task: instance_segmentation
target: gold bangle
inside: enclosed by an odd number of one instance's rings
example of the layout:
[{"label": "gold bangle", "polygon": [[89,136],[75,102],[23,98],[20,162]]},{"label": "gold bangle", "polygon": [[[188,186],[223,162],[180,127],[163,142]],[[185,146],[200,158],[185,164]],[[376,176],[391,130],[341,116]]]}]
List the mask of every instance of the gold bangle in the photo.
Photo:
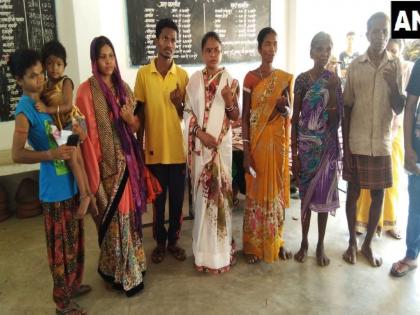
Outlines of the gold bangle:
[{"label": "gold bangle", "polygon": [[60,108],[58,104],[57,109],[57,113],[55,114],[59,115],[60,111]]}]

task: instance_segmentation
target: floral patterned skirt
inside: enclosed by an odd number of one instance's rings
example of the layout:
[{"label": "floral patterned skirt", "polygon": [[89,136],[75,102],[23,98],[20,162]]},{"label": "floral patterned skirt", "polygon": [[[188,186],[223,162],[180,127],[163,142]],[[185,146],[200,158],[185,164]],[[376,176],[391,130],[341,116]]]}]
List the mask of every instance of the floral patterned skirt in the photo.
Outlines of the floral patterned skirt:
[{"label": "floral patterned skirt", "polygon": [[117,285],[127,292],[143,285],[143,276],[146,270],[146,259],[141,236],[135,228],[134,219],[134,212],[122,213],[117,210],[114,215],[105,235],[101,247],[98,270],[101,276],[107,281]]},{"label": "floral patterned skirt", "polygon": [[62,309],[69,305],[72,293],[78,289],[81,283],[84,269],[84,233],[83,220],[79,220],[75,218],[78,206],[77,195],[72,198],[61,202],[42,203],[49,264],[54,284],[53,289],[53,298],[58,308]]},{"label": "floral patterned skirt", "polygon": [[260,137],[252,155],[255,164],[256,178],[246,173],[246,205],[244,214],[243,233],[243,248],[244,254],[254,255],[268,263],[278,260],[279,249],[285,244],[282,238],[284,216],[284,208],[288,206],[289,202],[289,178],[288,153],[285,143],[286,143],[285,134],[281,132],[277,121],[268,123]]}]

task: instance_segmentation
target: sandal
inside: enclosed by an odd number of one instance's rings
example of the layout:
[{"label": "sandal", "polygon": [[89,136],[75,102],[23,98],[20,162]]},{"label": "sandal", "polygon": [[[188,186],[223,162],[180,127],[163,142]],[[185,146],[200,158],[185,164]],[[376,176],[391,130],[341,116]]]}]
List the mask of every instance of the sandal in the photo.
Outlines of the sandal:
[{"label": "sandal", "polygon": [[164,259],[165,255],[165,247],[160,245],[159,245],[157,246],[156,246],[152,253],[152,262],[156,264],[157,264],[161,263]]},{"label": "sandal", "polygon": [[87,314],[86,310],[85,310],[78,305],[78,304],[73,301],[71,301],[68,306],[62,309],[56,309],[56,315],[85,315]]},{"label": "sandal", "polygon": [[84,295],[92,291],[92,287],[89,285],[82,285],[84,284],[80,285],[78,289],[74,292],[73,291],[72,298],[74,298],[79,297]]},{"label": "sandal", "polygon": [[417,268],[417,265],[413,265],[409,264],[403,260],[400,260],[392,265],[392,267],[390,271],[390,274],[395,277],[401,277],[405,275],[409,272]]},{"label": "sandal", "polygon": [[180,247],[179,247],[176,245],[168,245],[167,248],[168,252],[177,260],[179,261],[183,261],[186,259],[186,255],[185,250]]}]

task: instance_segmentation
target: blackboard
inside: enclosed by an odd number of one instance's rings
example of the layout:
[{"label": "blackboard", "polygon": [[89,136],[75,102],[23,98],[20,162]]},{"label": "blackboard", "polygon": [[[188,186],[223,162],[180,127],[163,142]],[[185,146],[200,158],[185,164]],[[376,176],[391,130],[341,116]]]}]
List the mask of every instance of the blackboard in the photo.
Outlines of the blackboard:
[{"label": "blackboard", "polygon": [[16,105],[20,95],[14,80],[10,74],[7,64],[8,56],[17,49],[22,48],[30,48],[40,50],[44,43],[57,38],[55,10],[54,0],[0,0],[0,28],[1,32],[0,55],[0,90],[1,94],[0,99],[0,121],[5,121],[14,119],[14,113]]},{"label": "blackboard", "polygon": [[243,1],[221,0],[182,0],[166,1],[144,0],[126,0],[130,55],[132,65],[147,64],[150,59],[156,55],[154,43],[156,22],[163,18],[172,18],[177,25],[179,30],[175,59],[178,64],[194,64],[201,63],[201,38],[208,31],[216,31],[221,38],[223,46],[223,62],[228,63],[250,61],[256,61],[259,57],[257,49],[257,36],[260,29],[270,25],[270,8],[271,0],[253,0]]}]

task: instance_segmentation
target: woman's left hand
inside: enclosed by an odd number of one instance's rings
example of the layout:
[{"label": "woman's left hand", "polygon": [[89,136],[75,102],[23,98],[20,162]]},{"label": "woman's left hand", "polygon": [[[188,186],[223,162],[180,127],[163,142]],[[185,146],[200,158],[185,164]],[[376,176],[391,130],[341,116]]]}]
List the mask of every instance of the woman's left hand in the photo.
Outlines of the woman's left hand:
[{"label": "woman's left hand", "polygon": [[327,89],[330,91],[335,91],[340,82],[340,80],[336,72],[333,72],[329,78],[328,81],[327,85]]},{"label": "woman's left hand", "polygon": [[283,113],[286,111],[286,107],[290,107],[289,100],[289,96],[287,88],[285,88],[282,92],[281,96],[280,94],[276,101],[276,106],[277,110],[281,113]]},{"label": "woman's left hand", "polygon": [[229,86],[228,81],[226,81],[226,85],[223,88],[221,92],[221,94],[223,98],[225,103],[225,107],[230,107],[234,105],[235,105],[235,101],[236,93],[238,86],[239,83],[238,82],[235,78],[232,82],[231,86]]},{"label": "woman's left hand", "polygon": [[135,120],[134,113],[134,108],[133,103],[129,100],[127,98],[127,102],[121,107],[120,114],[122,118],[126,123],[130,125],[133,124],[134,120]]}]

